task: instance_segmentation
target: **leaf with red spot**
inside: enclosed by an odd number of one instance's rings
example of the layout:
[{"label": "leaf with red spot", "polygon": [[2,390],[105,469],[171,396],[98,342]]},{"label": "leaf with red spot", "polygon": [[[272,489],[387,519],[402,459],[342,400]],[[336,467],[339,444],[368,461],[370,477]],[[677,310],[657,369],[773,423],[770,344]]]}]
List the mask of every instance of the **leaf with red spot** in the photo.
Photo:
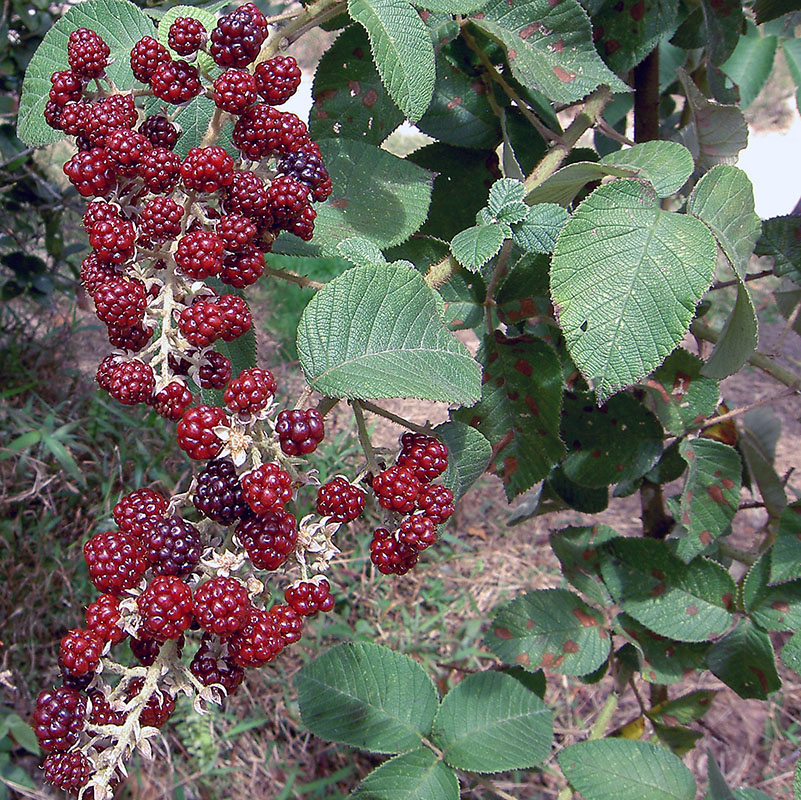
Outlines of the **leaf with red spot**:
[{"label": "leaf with red spot", "polygon": [[710,439],[684,440],[678,448],[688,467],[680,501],[680,517],[677,521],[683,531],[676,548],[676,554],[687,563],[708,548],[717,538],[730,530],[731,522],[737,511],[741,487],[742,466],[740,456],[733,447]]},{"label": "leaf with red spot", "polygon": [[801,628],[801,580],[797,580],[777,586],[768,586],[770,568],[770,555],[766,552],[750,569],[743,586],[743,607],[753,621],[763,629],[781,631],[794,631]]},{"label": "leaf with red spot", "polygon": [[481,402],[471,408],[459,410],[452,415],[454,420],[472,425],[489,440],[493,447],[493,459],[488,469],[502,479],[508,499],[527,490],[549,473],[551,468],[564,455],[564,447],[559,437],[562,385],[561,365],[554,351],[543,342],[527,336],[511,339],[499,331],[485,338],[477,358],[484,368]]},{"label": "leaf with red spot", "polygon": [[781,688],[781,681],[776,670],[775,657],[769,634],[757,627],[750,619],[742,619],[734,629],[721,639],[713,644],[707,658],[708,667],[713,674],[743,698],[755,698],[765,700],[772,692]]},{"label": "leaf with red spot", "polygon": [[688,564],[683,563],[672,551],[672,544],[664,540],[617,538],[603,546],[606,554],[601,563],[601,573],[609,593],[625,612],[656,633],[679,641],[702,642],[727,630],[732,621],[731,608],[736,592],[734,581],[725,568],[715,562],[699,557]]},{"label": "leaf with red spot", "polygon": [[587,605],[576,595],[564,589],[546,589],[532,591],[497,609],[485,638],[485,642],[492,652],[506,663],[518,665],[533,671],[540,667],[569,675],[586,675],[596,670],[608,658],[610,650],[610,637],[604,626],[604,618],[601,612]]},{"label": "leaf with red spot", "polygon": [[600,567],[602,554],[600,546],[618,536],[617,532],[608,526],[599,524],[585,527],[569,527],[552,533],[549,538],[551,546],[560,561],[564,577],[581,592],[595,602],[601,605],[611,604],[611,598],[601,580]]},{"label": "leaf with red spot", "polygon": [[721,65],[729,58],[737,44],[741,33],[743,22],[742,0],[701,0],[707,34],[707,46],[710,62],[715,65]]},{"label": "leaf with red spot", "polygon": [[771,556],[770,583],[783,583],[801,577],[801,501],[796,501],[785,509],[780,518],[776,538],[770,552]]},{"label": "leaf with red spot", "polygon": [[601,84],[608,84],[614,93],[631,91],[603,62],[594,48],[589,18],[576,0],[562,0],[558,4],[545,0],[492,0],[481,12],[472,19],[472,23],[505,48],[512,73],[525,86],[539,90],[554,102],[570,103],[583,98]]}]

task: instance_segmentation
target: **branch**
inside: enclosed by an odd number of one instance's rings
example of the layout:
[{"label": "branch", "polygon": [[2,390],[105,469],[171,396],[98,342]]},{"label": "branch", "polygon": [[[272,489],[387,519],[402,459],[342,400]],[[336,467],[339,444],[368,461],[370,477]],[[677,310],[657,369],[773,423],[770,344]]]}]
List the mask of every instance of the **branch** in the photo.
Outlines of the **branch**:
[{"label": "branch", "polygon": [[431,426],[427,424],[422,426],[412,422],[369,401],[361,400],[360,403],[361,407],[365,410],[388,419],[396,424],[418,433],[429,435],[432,431]]},{"label": "branch", "polygon": [[351,403],[356,421],[359,440],[367,462],[368,468],[373,475],[377,475],[380,471],[377,464],[374,451],[365,422],[361,401],[352,399]]},{"label": "branch", "polygon": [[707,420],[693,430],[703,431],[712,426],[726,422],[759,407],[797,393],[798,389],[790,387],[783,389],[779,394],[763,398],[745,406],[743,406]]},{"label": "branch", "polygon": [[293,283],[302,287],[317,290],[323,288],[326,284],[292,272],[287,270],[281,270],[272,268],[265,264],[264,273],[265,274]]},{"label": "branch", "polygon": [[[774,272],[771,268],[757,273],[746,275],[741,279],[746,282],[763,278],[774,275]],[[711,286],[709,291],[714,291],[737,285],[742,282],[739,278],[727,281],[717,282]]]}]

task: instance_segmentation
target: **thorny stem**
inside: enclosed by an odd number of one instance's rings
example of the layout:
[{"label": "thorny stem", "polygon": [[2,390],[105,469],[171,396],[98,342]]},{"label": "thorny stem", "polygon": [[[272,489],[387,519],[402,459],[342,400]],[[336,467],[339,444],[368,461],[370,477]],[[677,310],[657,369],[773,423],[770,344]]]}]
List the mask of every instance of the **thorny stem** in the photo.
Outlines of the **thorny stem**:
[{"label": "thorny stem", "polygon": [[747,282],[760,279],[774,275],[774,270],[768,269],[757,273],[747,274],[741,279],[737,278],[727,281],[717,282],[710,287],[709,291],[720,290],[729,287],[738,285],[743,281]]},{"label": "thorny stem", "polygon": [[494,323],[492,317],[492,310],[496,305],[494,297],[495,292],[501,281],[506,275],[508,271],[507,261],[512,249],[512,239],[506,240],[498,256],[494,270],[486,291],[486,295],[484,303],[486,324],[488,333],[492,334],[494,330]]},{"label": "thorny stem", "polygon": [[366,459],[369,470],[375,475],[380,471],[377,464],[374,451],[366,425],[361,401],[354,399],[351,403],[356,421],[359,440]]},{"label": "thorny stem", "polygon": [[339,402],[341,398],[331,397],[323,397],[317,405],[317,409],[324,418]]},{"label": "thorny stem", "polygon": [[428,286],[433,289],[438,289],[448,281],[461,267],[457,261],[449,254],[440,261],[430,266],[425,276],[425,281]]},{"label": "thorny stem", "polygon": [[254,69],[260,63],[271,58],[293,41],[310,27],[315,27],[336,13],[340,12],[345,6],[344,0],[318,0],[301,12],[283,27],[279,29],[266,41],[250,69]]},{"label": "thorny stem", "polygon": [[363,409],[370,412],[383,417],[401,426],[418,433],[429,435],[432,431],[431,425],[419,425],[408,420],[368,401],[363,400],[359,402]]},{"label": "thorny stem", "polygon": [[759,407],[773,402],[797,393],[799,389],[788,387],[776,395],[762,398],[752,403],[708,419],[698,426],[695,430],[702,431],[707,429],[712,426],[726,422]]},{"label": "thorny stem", "polygon": [[317,290],[323,288],[326,284],[286,270],[275,269],[265,265],[264,270],[265,274],[293,283],[302,287]]}]

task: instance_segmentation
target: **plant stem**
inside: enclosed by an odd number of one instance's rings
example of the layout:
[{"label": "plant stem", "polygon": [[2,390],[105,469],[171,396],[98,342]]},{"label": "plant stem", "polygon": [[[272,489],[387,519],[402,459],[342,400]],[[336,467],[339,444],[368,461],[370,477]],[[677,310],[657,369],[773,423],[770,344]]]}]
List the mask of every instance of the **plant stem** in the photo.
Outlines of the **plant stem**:
[{"label": "plant stem", "polygon": [[452,255],[448,254],[445,258],[435,264],[431,265],[425,275],[425,282],[431,288],[438,289],[448,281],[461,267]]},{"label": "plant stem", "polygon": [[383,417],[401,426],[418,433],[429,434],[433,431],[429,425],[421,426],[391,412],[371,402],[362,400],[360,404],[363,409],[370,412]]},{"label": "plant stem", "polygon": [[482,775],[471,772],[466,772],[475,782],[486,789],[504,800],[518,800],[514,796],[502,790],[498,787],[489,779]]},{"label": "plant stem", "polygon": [[712,426],[726,422],[759,407],[784,398],[797,393],[799,389],[788,387],[783,390],[776,395],[765,397],[752,403],[711,418],[706,420],[694,430],[703,431]]},{"label": "plant stem", "polygon": [[265,274],[293,283],[302,287],[317,290],[323,288],[326,284],[286,270],[278,270],[265,265],[264,270]]},{"label": "plant stem", "polygon": [[658,45],[643,61],[634,68],[634,140],[638,143],[659,139],[659,106],[660,102]]},{"label": "plant stem", "polygon": [[569,786],[565,786],[558,794],[556,800],[570,800],[573,796],[573,791]]},{"label": "plant stem", "polygon": [[377,464],[374,450],[372,446],[366,425],[361,403],[359,400],[353,400],[351,403],[356,421],[359,440],[366,459],[369,470],[375,475],[380,471]]},{"label": "plant stem", "polygon": [[735,547],[724,541],[719,540],[717,544],[720,554],[739,562],[747,566],[752,566],[759,559],[759,554],[750,553]]},{"label": "plant stem", "polygon": [[331,397],[323,397],[317,405],[317,409],[324,418],[339,402],[341,398]]},{"label": "plant stem", "polygon": [[[774,275],[774,272],[771,268],[760,272],[747,275],[741,280],[745,282],[756,280]],[[714,291],[738,285],[741,281],[738,277],[729,281],[717,282],[711,286],[709,291]]]},{"label": "plant stem", "polygon": [[601,710],[595,720],[590,730],[588,738],[591,740],[602,739],[614,714],[618,707],[619,701],[619,697],[616,692],[612,692],[607,698]]},{"label": "plant stem", "polygon": [[492,334],[495,326],[492,317],[492,309],[496,306],[494,294],[501,281],[506,275],[508,271],[507,265],[507,261],[512,249],[512,239],[507,239],[504,243],[499,255],[491,278],[486,291],[486,295],[484,303],[486,324],[488,333]]}]

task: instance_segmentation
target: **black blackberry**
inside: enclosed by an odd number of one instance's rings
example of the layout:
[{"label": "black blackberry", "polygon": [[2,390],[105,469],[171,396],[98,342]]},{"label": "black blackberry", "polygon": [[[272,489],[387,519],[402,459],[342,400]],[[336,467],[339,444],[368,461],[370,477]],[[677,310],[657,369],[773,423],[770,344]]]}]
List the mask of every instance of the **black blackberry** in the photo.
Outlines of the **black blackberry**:
[{"label": "black blackberry", "polygon": [[202,549],[202,544],[199,533],[193,525],[176,516],[172,516],[160,520],[146,526],[142,539],[149,560],[152,564],[153,572],[158,575],[182,575],[190,571],[199,561]]},{"label": "black blackberry", "polygon": [[233,463],[228,459],[219,459],[209,463],[199,475],[196,492],[192,500],[198,511],[208,518],[226,527],[239,520],[248,508],[243,498],[242,489]]}]

